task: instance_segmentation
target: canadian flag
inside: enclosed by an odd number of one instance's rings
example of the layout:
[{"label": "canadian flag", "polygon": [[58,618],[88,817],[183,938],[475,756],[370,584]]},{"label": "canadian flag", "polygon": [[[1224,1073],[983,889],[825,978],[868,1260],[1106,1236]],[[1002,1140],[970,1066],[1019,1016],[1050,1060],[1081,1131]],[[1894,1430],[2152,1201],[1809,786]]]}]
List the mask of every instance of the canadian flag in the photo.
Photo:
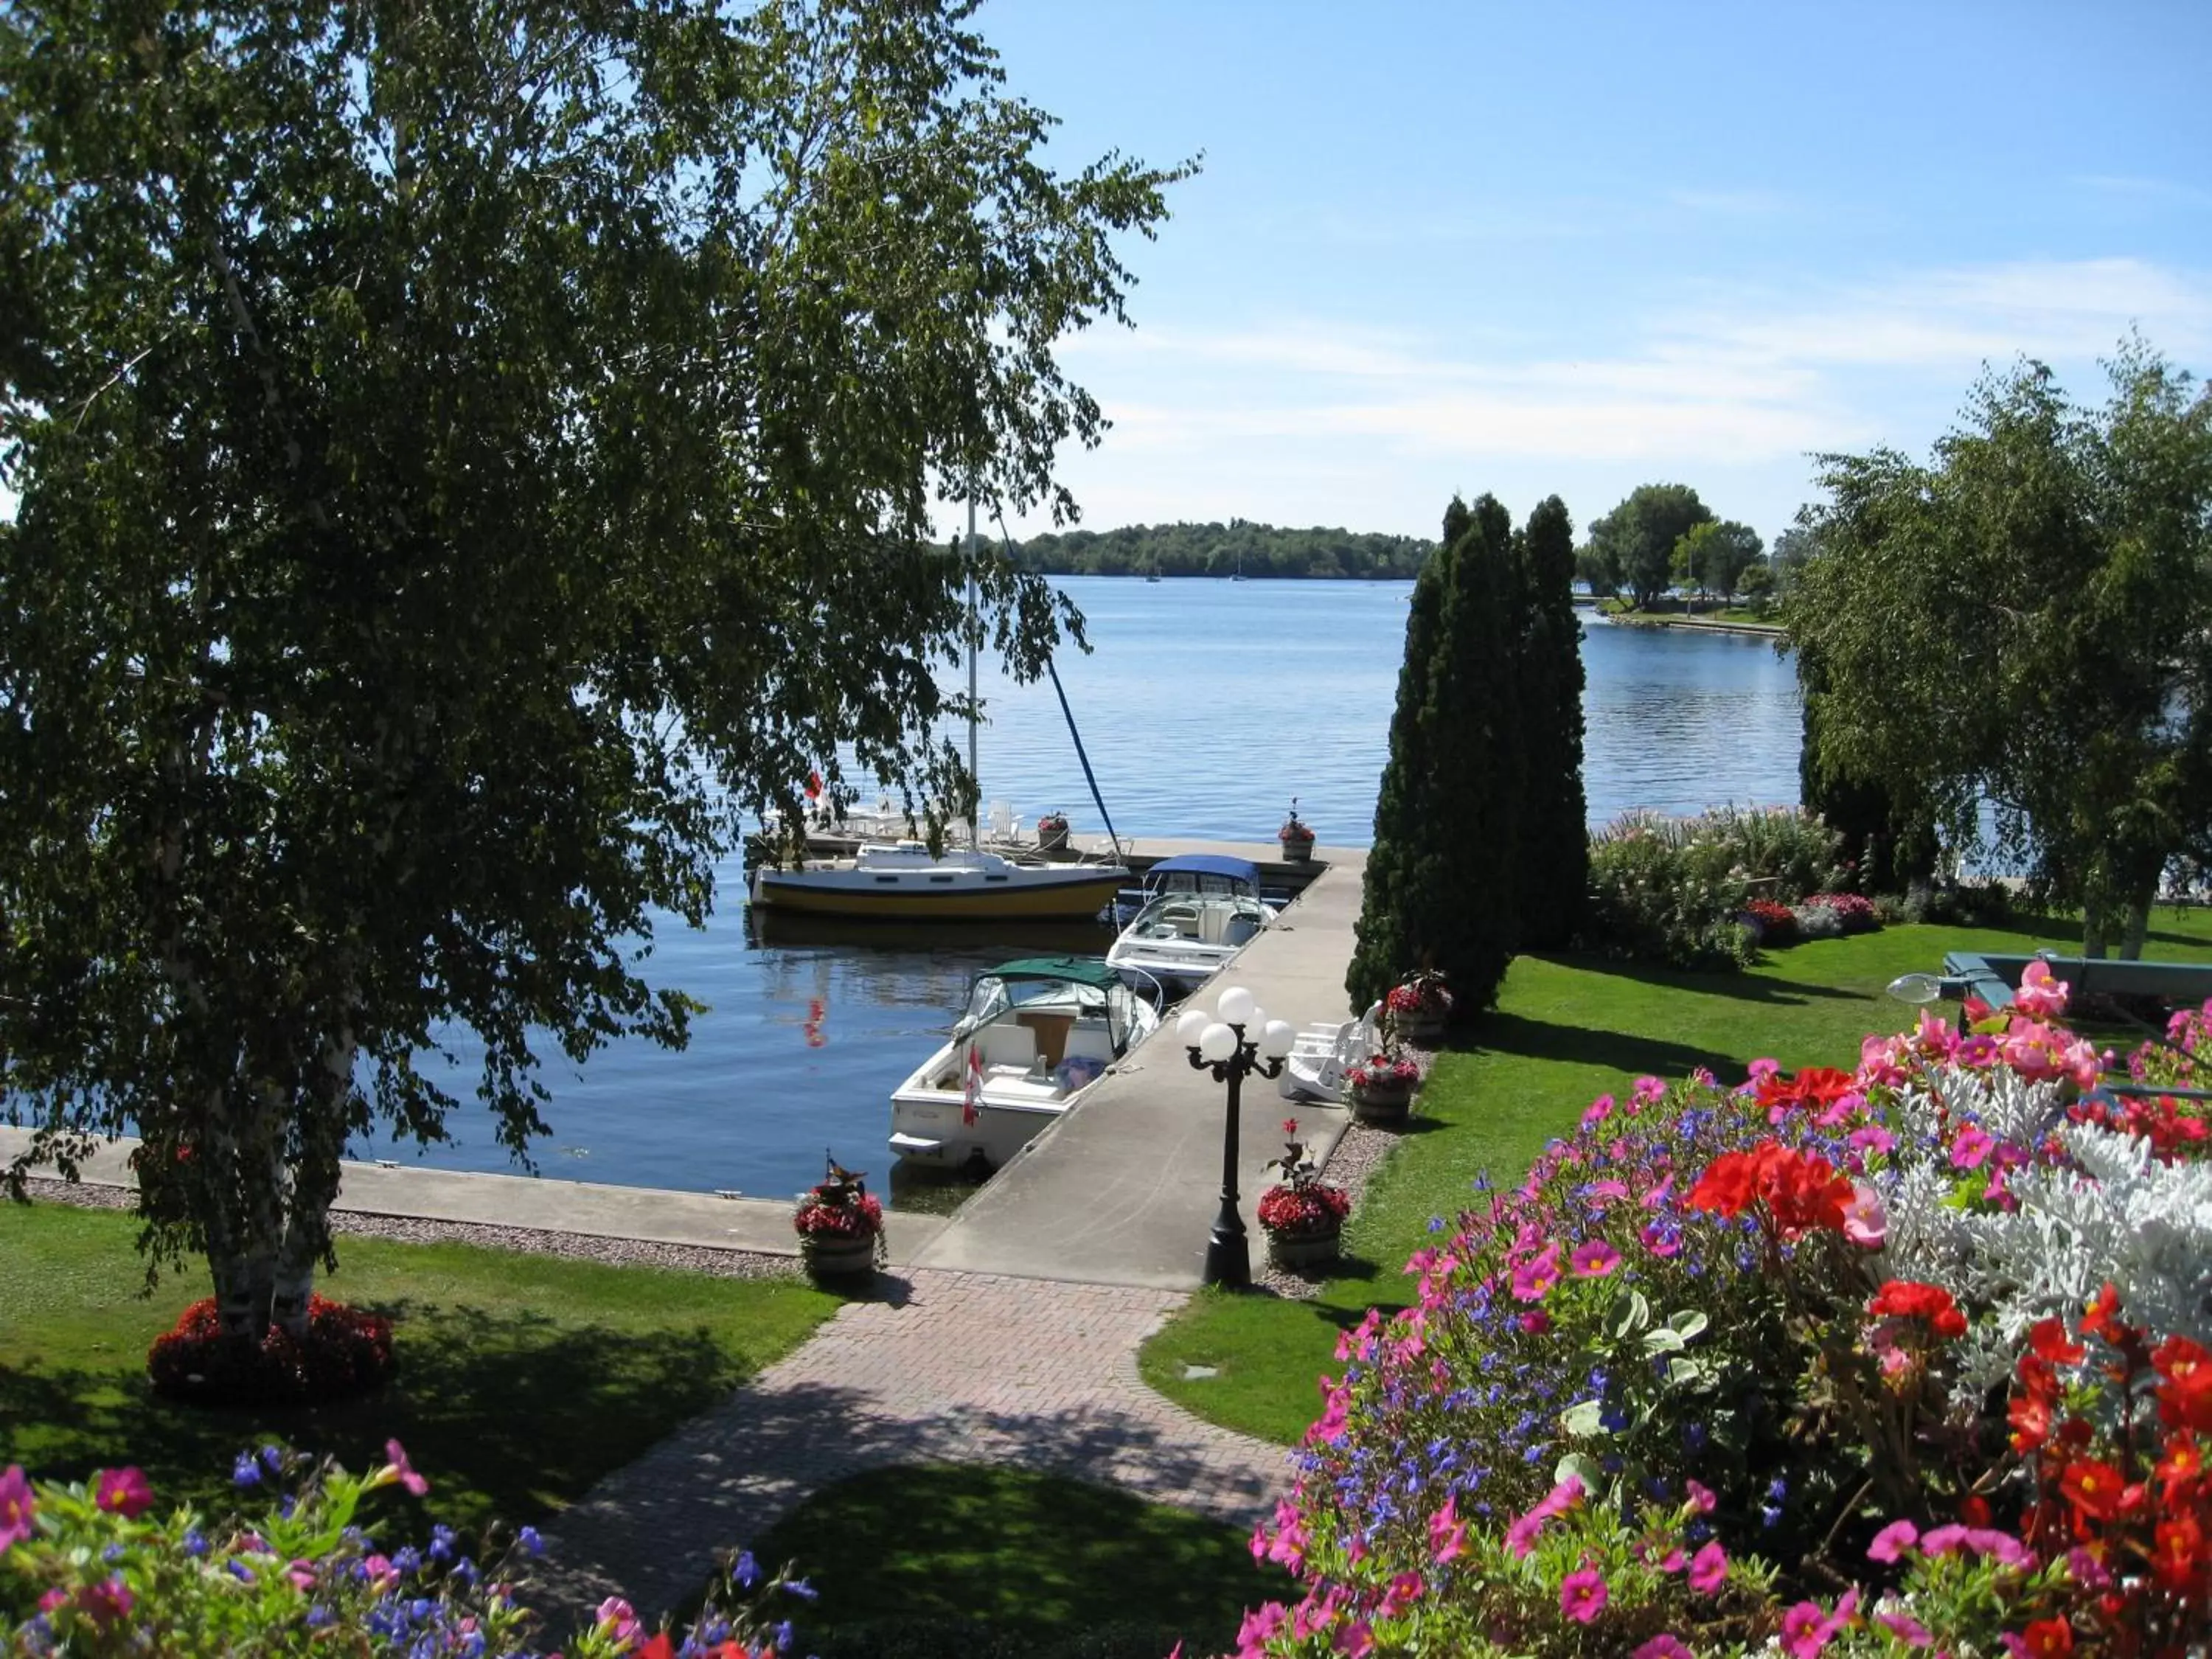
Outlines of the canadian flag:
[{"label": "canadian flag", "polygon": [[964,1126],[973,1126],[979,1121],[981,1099],[984,1076],[979,1047],[971,1044],[967,1051],[962,1121]]}]

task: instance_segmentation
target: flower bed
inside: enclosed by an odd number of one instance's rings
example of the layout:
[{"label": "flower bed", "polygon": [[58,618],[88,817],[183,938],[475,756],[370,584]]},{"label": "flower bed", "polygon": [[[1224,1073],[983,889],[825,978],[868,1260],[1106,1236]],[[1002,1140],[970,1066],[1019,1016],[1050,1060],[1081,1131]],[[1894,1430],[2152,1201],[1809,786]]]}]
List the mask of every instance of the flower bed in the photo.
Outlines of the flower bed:
[{"label": "flower bed", "polygon": [[392,1326],[386,1317],[314,1295],[310,1297],[307,1334],[299,1339],[272,1325],[258,1345],[236,1342],[222,1334],[216,1299],[204,1298],[186,1307],[172,1330],[155,1339],[148,1353],[149,1375],[157,1392],[201,1405],[231,1407],[297,1405],[336,1400],[376,1387],[389,1375],[392,1362]]},{"label": "flower bed", "polygon": [[1800,933],[1796,915],[1788,905],[1765,899],[1752,899],[1745,906],[1745,913],[1759,925],[1762,944],[1778,948],[1795,942]]},{"label": "flower bed", "polygon": [[[1253,1546],[1308,1582],[1304,1602],[1255,1613],[1243,1632],[1245,1654],[1620,1655],[1659,1659],[1769,1648],[1796,1658],[1913,1652],[2179,1654],[2212,1623],[2211,1513],[2200,1460],[2212,1421],[2212,1310],[2203,1297],[2212,1249],[2212,1169],[2196,1135],[2136,1133],[2084,1088],[2107,1060],[2051,1019],[2065,990],[2044,978],[2019,1008],[1961,1035],[1929,1016],[1905,1036],[1869,1039],[1853,1072],[1757,1066],[1741,1087],[1643,1079],[1626,1098],[1601,1097],[1513,1190],[1491,1190],[1412,1261],[1417,1305],[1346,1334],[1291,1496]],[[2201,1127],[2202,1103],[2168,1101],[2153,1116]]]},{"label": "flower bed", "polygon": [[[183,1505],[162,1504],[138,1468],[100,1470],[89,1483],[31,1483],[19,1466],[0,1472],[0,1626],[14,1654],[509,1654],[525,1659],[539,1651],[539,1619],[524,1602],[521,1586],[543,1545],[531,1527],[488,1540],[480,1562],[447,1525],[433,1526],[427,1544],[381,1550],[355,1521],[363,1497],[396,1485],[421,1498],[430,1486],[392,1441],[385,1463],[362,1478],[269,1446],[239,1455],[233,1479],[240,1491],[275,1488],[260,1514],[219,1520]],[[620,1597],[607,1598],[562,1650],[573,1659],[674,1659],[678,1652],[709,1659],[770,1659],[792,1639],[788,1625],[775,1622],[781,1598],[812,1599],[811,1589],[787,1573],[768,1575],[742,1553],[700,1615],[684,1630],[652,1632]]]},{"label": "flower bed", "polygon": [[1873,931],[1879,927],[1880,921],[1872,901],[1863,896],[1850,893],[1824,892],[1809,895],[1802,902],[1799,910],[1825,909],[1834,915],[1844,934]]}]

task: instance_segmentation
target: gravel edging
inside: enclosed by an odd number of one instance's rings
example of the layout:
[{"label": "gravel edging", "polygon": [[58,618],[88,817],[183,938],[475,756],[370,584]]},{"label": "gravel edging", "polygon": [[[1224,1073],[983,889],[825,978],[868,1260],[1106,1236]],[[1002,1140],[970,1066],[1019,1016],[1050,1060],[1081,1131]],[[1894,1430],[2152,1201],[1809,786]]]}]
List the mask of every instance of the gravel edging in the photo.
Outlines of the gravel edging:
[{"label": "gravel edging", "polygon": [[[332,1233],[413,1243],[456,1243],[512,1252],[591,1261],[615,1266],[658,1267],[726,1278],[751,1279],[805,1278],[798,1256],[784,1255],[347,1211],[333,1211],[331,1219]],[[25,1184],[33,1199],[92,1209],[130,1210],[135,1202],[130,1188],[31,1177]]]},{"label": "gravel edging", "polygon": [[[1401,1132],[1366,1124],[1350,1119],[1319,1170],[1320,1175],[1348,1193],[1353,1208],[1347,1226],[1357,1222],[1358,1206],[1370,1177],[1402,1139]],[[1327,1266],[1312,1272],[1278,1268],[1267,1261],[1263,1253],[1253,1273],[1254,1287],[1285,1298],[1306,1300],[1316,1298],[1331,1270]],[[1419,1066],[1423,1084],[1432,1063],[1435,1052],[1403,1045],[1401,1052]]]}]

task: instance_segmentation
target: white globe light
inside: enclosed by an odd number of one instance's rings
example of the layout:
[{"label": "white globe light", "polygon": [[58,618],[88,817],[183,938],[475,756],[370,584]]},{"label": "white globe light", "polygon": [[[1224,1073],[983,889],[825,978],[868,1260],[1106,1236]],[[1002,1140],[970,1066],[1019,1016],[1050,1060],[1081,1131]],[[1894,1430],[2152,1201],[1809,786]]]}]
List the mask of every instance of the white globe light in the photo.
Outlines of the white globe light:
[{"label": "white globe light", "polygon": [[1228,1024],[1216,1022],[1206,1025],[1197,1045],[1202,1060],[1217,1063],[1227,1060],[1237,1048],[1237,1035]]},{"label": "white globe light", "polygon": [[1259,1042],[1260,1052],[1264,1058],[1273,1060],[1285,1058],[1291,1052],[1295,1042],[1295,1030],[1288,1022],[1278,1019],[1267,1021]]},{"label": "white globe light", "polygon": [[1177,1040],[1184,1047],[1196,1047],[1205,1029],[1212,1023],[1211,1017],[1201,1010],[1192,1007],[1182,1013],[1176,1027]]},{"label": "white globe light", "polygon": [[1225,1024],[1232,1026],[1247,1025],[1256,1006],[1255,1000],[1249,991],[1241,987],[1231,987],[1223,991],[1218,1001],[1218,1018]]},{"label": "white globe light", "polygon": [[1249,1038],[1255,1040],[1268,1021],[1265,1009],[1255,1003],[1243,1023],[1243,1028]]}]

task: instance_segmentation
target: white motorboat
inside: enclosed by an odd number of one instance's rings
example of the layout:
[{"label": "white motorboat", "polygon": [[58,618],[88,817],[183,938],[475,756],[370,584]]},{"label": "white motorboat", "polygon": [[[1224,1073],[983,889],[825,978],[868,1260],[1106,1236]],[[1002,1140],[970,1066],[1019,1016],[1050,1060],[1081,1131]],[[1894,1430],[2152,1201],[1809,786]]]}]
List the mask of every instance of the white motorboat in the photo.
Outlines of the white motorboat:
[{"label": "white motorboat", "polygon": [[805,860],[796,869],[775,869],[763,862],[753,871],[750,895],[752,904],[817,915],[912,921],[1090,918],[1109,905],[1129,872],[1121,863],[1023,861],[983,850],[950,848],[936,857],[918,840],[862,846],[849,858]]},{"label": "white motorboat", "polygon": [[1158,1024],[1158,1011],[1123,983],[1117,971],[1096,957],[1056,957],[1014,960],[978,978],[950,1038],[893,1093],[890,1147],[895,1156],[913,1164],[954,1169],[1001,1166],[1064,1112]]},{"label": "white motorboat", "polygon": [[1257,867],[1248,860],[1223,855],[1188,854],[1162,860],[1146,873],[1145,900],[1109,951],[1107,961],[1139,989],[1146,981],[1157,981],[1170,999],[1188,995],[1273,921],[1276,912],[1260,900]]}]

